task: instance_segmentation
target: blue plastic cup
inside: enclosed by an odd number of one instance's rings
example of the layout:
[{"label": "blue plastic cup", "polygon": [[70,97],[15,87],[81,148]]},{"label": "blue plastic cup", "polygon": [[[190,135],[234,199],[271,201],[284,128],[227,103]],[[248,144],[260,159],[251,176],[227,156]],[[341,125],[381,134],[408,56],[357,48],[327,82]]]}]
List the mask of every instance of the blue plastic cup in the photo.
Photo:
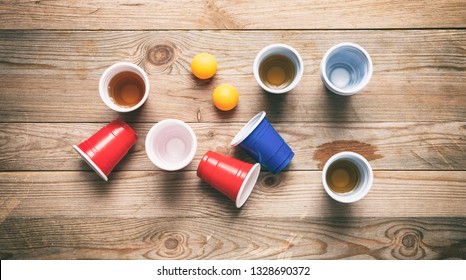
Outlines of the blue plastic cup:
[{"label": "blue plastic cup", "polygon": [[271,125],[266,117],[266,113],[262,111],[252,118],[238,133],[231,142],[231,146],[239,146],[244,150],[255,160],[270,171],[275,174],[284,169],[290,162],[294,156],[294,153],[284,140]]}]

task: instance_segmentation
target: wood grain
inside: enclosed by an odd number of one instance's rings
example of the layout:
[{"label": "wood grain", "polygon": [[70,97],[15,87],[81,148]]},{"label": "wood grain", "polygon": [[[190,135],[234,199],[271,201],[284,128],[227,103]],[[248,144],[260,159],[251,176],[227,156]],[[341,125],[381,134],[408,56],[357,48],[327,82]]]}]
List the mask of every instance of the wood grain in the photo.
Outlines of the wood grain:
[{"label": "wood grain", "polygon": [[466,218],[418,218],[364,219],[360,218],[342,219],[307,219],[301,220],[261,219],[181,218],[175,220],[168,218],[142,218],[134,219],[91,218],[83,217],[57,220],[53,218],[13,218],[5,220],[0,226],[0,259],[193,259],[466,259]]},{"label": "wood grain", "polygon": [[308,29],[350,29],[385,28],[429,28],[466,27],[466,5],[464,1],[441,0],[432,2],[427,0],[411,1],[394,0],[389,2],[381,0],[361,0],[348,3],[336,0],[324,1],[288,1],[272,0],[265,3],[261,1],[235,1],[219,0],[191,1],[187,0],[177,1],[120,1],[116,2],[107,0],[93,1],[43,1],[0,1],[1,29],[150,29]]},{"label": "wood grain", "polygon": [[[153,90],[145,105],[137,111],[123,115],[127,121],[152,123],[167,118],[175,118],[190,122],[222,122],[226,123],[237,122],[246,123],[257,111],[266,110],[269,119],[274,123],[283,122],[435,122],[464,121],[466,117],[466,79],[460,76],[449,75],[432,77],[411,75],[395,77],[391,75],[374,76],[366,89],[357,95],[347,98],[327,92],[318,76],[306,76],[294,91],[281,96],[272,95],[262,92],[252,76],[218,77],[210,84],[196,86],[194,81],[187,76],[154,78],[152,84]],[[2,103],[0,110],[1,122],[97,122],[110,121],[120,115],[105,106],[98,93],[98,76],[84,81],[74,81],[56,76],[48,76],[19,78],[6,75],[0,78],[0,83],[3,87],[0,96]],[[211,100],[211,94],[216,86],[222,83],[231,83],[239,90],[240,100],[237,108],[227,113],[216,110]]]},{"label": "wood grain", "polygon": [[2,209],[1,220],[11,217],[55,217],[59,220],[63,217],[123,217],[127,218],[156,217],[219,217],[229,220],[244,218],[280,218],[299,219],[333,217],[466,217],[465,171],[376,171],[374,175],[374,183],[370,192],[362,201],[349,205],[339,203],[331,199],[323,189],[321,181],[321,172],[313,171],[301,171],[285,172],[275,175],[266,172],[262,173],[255,188],[246,204],[240,209],[236,208],[233,202],[199,179],[194,171],[180,172],[134,171],[114,172],[106,183],[90,170],[81,172],[2,172],[0,179],[0,193]]},{"label": "wood grain", "polygon": [[[359,153],[368,159],[375,170],[466,170],[466,122],[440,123],[422,123],[418,122],[404,123],[278,123],[273,125],[295,152],[295,156],[287,170],[321,170],[326,161],[334,154],[343,151],[353,151]],[[7,123],[0,126],[0,171],[54,170],[91,170],[71,147],[91,136],[107,123]],[[230,147],[230,142],[239,130],[243,127],[244,123],[234,123],[226,125],[219,123],[190,123],[198,138],[198,150],[193,161],[184,170],[196,170],[201,157],[209,150],[214,150],[246,161],[253,162],[251,158],[239,148]],[[116,168],[116,170],[158,170],[147,157],[144,144],[147,133],[153,124],[137,123],[130,123],[140,137],[136,144]]]},{"label": "wood grain", "polygon": [[[34,1],[0,0],[0,192],[0,259],[466,259],[466,0],[414,1],[358,0],[349,2],[334,0],[258,1],[246,0],[160,1],[106,0],[62,1],[42,0]],[[209,149],[253,162],[243,151],[228,146],[234,135],[253,115],[264,109],[270,121],[297,154],[289,167],[276,176],[263,170],[248,202],[240,210],[223,195],[199,179],[195,171],[201,156]],[[320,81],[319,64],[326,51],[339,42],[356,42],[368,51],[374,63],[374,74],[368,86],[359,94],[346,98],[329,93]],[[110,182],[103,182],[71,148],[119,115],[134,127],[139,136],[138,142],[110,176]],[[144,150],[144,139],[152,124],[166,118],[176,118],[188,122],[197,134],[199,145],[194,161],[180,172],[160,172],[148,159]],[[324,192],[321,180],[322,165],[332,154],[350,149],[367,157],[375,171],[373,188],[363,200],[350,205],[337,203]],[[104,105],[98,94],[98,80],[106,68],[117,61],[129,61],[141,66],[149,75],[152,93],[143,108],[128,114],[117,114]],[[259,50],[272,43],[286,43],[298,49],[304,61],[304,77],[291,93],[278,96],[264,93],[255,82],[251,65]],[[240,91],[240,104],[232,112],[219,112],[211,103],[211,92],[221,83],[231,83]],[[190,72],[191,58],[200,51],[215,54],[219,64],[217,75],[208,81],[197,80]]]},{"label": "wood grain", "polygon": [[216,77],[229,77],[233,75],[252,74],[252,64],[257,53],[265,46],[275,43],[285,43],[295,48],[303,58],[305,75],[319,75],[319,64],[326,51],[335,44],[348,41],[359,44],[367,50],[374,62],[374,77],[383,72],[403,76],[409,73],[415,73],[420,76],[435,76],[447,74],[464,76],[466,57],[465,41],[466,33],[465,29],[443,29],[441,30],[340,30],[336,31],[302,30],[241,31],[243,30],[221,31],[195,30],[191,31],[92,31],[0,30],[0,52],[1,74],[17,74],[24,78],[26,74],[50,74],[64,76],[69,79],[85,80],[94,75],[100,76],[106,68],[117,61],[129,61],[141,66],[156,80],[162,75],[176,75],[181,74],[191,76],[190,65],[193,56],[200,52],[208,52],[214,55],[219,63]]},{"label": "wood grain", "polygon": [[[102,122],[103,118],[109,120],[118,115],[103,104],[98,94],[98,83],[100,75],[106,67],[119,60],[131,61],[142,66],[149,74],[152,89],[150,98],[142,109],[126,115],[132,122],[152,122],[164,118],[176,118],[192,122],[246,122],[255,111],[266,110],[272,122],[315,121],[319,122],[426,121],[465,121],[466,81],[465,76],[466,52],[464,48],[466,33],[462,30],[448,30],[404,31],[363,31],[328,32],[310,31],[297,32],[289,31],[271,31],[266,33],[231,31],[220,32],[206,31],[183,32],[179,31],[143,32],[50,32],[41,31],[0,32],[0,63],[5,67],[0,67],[1,100],[0,117],[3,122]],[[372,80],[362,92],[350,98],[339,97],[327,91],[320,80],[318,67],[321,58],[329,47],[337,42],[354,40],[367,48],[373,59],[375,70]],[[301,50],[305,63],[305,75],[296,89],[288,94],[277,96],[264,93],[254,80],[251,67],[255,54],[264,46],[278,41],[288,43]],[[219,61],[219,71],[212,81],[199,81],[189,74],[191,56],[200,51],[208,51],[214,53]],[[230,83],[236,86],[240,93],[240,102],[238,107],[230,113],[222,114],[212,106],[210,99],[212,90],[221,83]]]}]

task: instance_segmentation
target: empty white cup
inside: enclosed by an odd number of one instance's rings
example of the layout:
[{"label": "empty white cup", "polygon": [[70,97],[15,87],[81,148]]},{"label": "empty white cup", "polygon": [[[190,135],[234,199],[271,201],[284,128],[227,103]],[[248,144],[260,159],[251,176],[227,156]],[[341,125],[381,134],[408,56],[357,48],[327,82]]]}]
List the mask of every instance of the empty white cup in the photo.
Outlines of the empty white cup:
[{"label": "empty white cup", "polygon": [[[362,156],[356,153],[352,152],[341,152],[334,155],[328,160],[324,166],[322,174],[322,182],[325,190],[329,196],[338,201],[344,203],[352,203],[357,201],[361,199],[367,195],[371,188],[373,180],[373,172],[371,166],[367,160]],[[336,162],[341,160],[345,160],[349,161],[353,163],[359,173],[359,180],[357,184],[352,191],[344,193],[340,193],[333,191],[327,182],[327,173],[330,167]]]},{"label": "empty white cup", "polygon": [[364,88],[369,82],[371,78],[373,70],[372,60],[366,50],[354,43],[342,43],[334,46],[327,51],[322,60],[320,66],[320,73],[322,81],[329,90],[337,94],[347,96],[355,94]]},{"label": "empty white cup", "polygon": [[182,121],[174,119],[167,119],[161,121],[153,126],[147,135],[145,145],[146,152],[152,163],[161,169],[169,171],[179,170],[187,166],[193,159],[195,155],[197,147],[197,139],[195,134],[191,127]]},{"label": "empty white cup", "polygon": [[[100,79],[99,84],[99,90],[100,96],[105,104],[110,108],[118,112],[130,112],[135,110],[142,106],[148,98],[150,89],[150,85],[148,77],[144,70],[138,66],[132,63],[126,62],[119,62],[114,64],[105,70]],[[110,96],[109,90],[109,86],[113,77],[123,72],[131,72],[136,74],[144,81],[145,89],[144,95],[142,99],[135,105],[131,107],[124,107],[120,106],[114,102]]]},{"label": "empty white cup", "polygon": [[[302,59],[298,52],[293,48],[285,44],[272,44],[262,49],[257,55],[254,62],[253,66],[253,70],[254,76],[257,82],[265,91],[275,94],[280,94],[288,92],[295,88],[301,79],[303,75],[304,70],[303,63]],[[294,69],[294,74],[290,83],[286,87],[280,88],[276,88],[266,85],[262,80],[260,74],[260,70],[262,63],[272,56],[275,55],[282,55],[288,58],[291,62]]]}]

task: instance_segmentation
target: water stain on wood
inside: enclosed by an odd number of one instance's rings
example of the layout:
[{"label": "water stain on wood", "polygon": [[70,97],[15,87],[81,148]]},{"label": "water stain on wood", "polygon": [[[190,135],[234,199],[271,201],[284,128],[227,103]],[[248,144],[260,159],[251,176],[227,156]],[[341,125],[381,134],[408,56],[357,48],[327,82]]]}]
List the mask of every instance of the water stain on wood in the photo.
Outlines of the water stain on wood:
[{"label": "water stain on wood", "polygon": [[147,60],[152,64],[158,66],[166,65],[170,64],[175,60],[176,56],[176,50],[174,47],[167,44],[163,44],[159,45],[156,45],[150,48],[147,54]]},{"label": "water stain on wood", "polygon": [[330,157],[337,153],[347,151],[351,151],[359,154],[366,158],[369,161],[378,159],[383,158],[383,155],[377,153],[378,151],[375,147],[369,144],[358,141],[348,140],[338,140],[332,142],[326,143],[319,145],[314,153],[313,159],[318,162],[318,168],[323,168],[323,167]]}]

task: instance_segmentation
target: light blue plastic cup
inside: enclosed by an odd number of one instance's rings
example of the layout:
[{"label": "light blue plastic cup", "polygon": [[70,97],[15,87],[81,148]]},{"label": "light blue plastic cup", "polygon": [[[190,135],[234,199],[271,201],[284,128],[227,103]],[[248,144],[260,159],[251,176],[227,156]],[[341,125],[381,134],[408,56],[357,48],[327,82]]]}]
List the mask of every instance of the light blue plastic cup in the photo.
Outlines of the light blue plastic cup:
[{"label": "light blue plastic cup", "polygon": [[327,51],[322,60],[320,66],[320,72],[322,81],[329,90],[337,94],[347,96],[355,94],[363,89],[369,82],[371,78],[373,70],[372,60],[366,50],[354,43],[342,43],[334,46]]}]

